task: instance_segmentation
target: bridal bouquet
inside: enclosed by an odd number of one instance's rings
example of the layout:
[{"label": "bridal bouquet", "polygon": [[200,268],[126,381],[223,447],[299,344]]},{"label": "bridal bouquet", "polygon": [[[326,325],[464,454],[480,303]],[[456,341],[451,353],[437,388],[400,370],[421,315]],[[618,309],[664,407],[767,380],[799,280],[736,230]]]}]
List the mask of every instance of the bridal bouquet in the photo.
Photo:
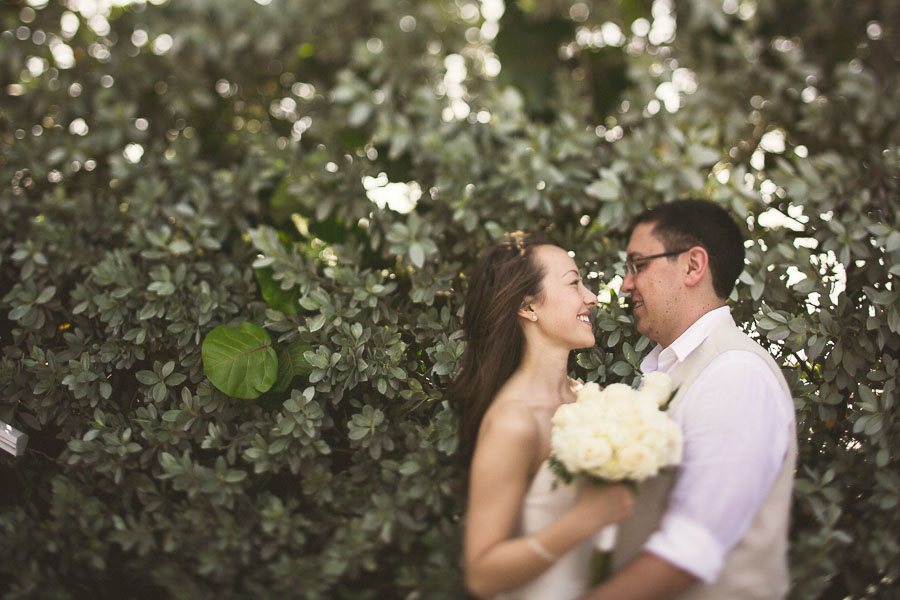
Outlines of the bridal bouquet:
[{"label": "bridal bouquet", "polygon": [[[680,463],[682,451],[682,434],[678,425],[664,412],[672,395],[670,378],[665,373],[650,373],[644,376],[641,389],[636,390],[625,384],[611,384],[602,390],[597,383],[587,383],[577,393],[576,402],[559,406],[552,419],[550,465],[557,477],[568,484],[576,475],[583,475],[595,483],[621,482],[635,484],[657,474],[660,470]],[[611,525],[601,530],[596,541],[597,548],[603,552],[611,551],[615,541],[616,525]]]}]

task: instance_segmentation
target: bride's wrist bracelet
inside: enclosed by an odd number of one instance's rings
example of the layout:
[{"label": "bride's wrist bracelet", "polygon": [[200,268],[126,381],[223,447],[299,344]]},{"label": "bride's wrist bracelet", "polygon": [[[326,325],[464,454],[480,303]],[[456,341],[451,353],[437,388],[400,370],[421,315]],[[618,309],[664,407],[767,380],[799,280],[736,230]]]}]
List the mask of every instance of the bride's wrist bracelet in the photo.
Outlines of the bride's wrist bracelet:
[{"label": "bride's wrist bracelet", "polygon": [[533,536],[526,537],[527,544],[533,552],[548,563],[554,563],[558,557],[555,556],[543,546],[537,538]]}]

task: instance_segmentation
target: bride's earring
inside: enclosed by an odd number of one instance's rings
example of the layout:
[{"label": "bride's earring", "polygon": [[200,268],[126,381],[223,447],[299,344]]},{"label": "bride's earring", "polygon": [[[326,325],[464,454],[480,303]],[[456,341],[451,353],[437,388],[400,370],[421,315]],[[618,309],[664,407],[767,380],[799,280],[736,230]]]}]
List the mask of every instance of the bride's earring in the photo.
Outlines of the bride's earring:
[{"label": "bride's earring", "polygon": [[531,320],[534,321],[538,320],[537,319],[537,315],[536,314],[532,314],[531,316]]}]

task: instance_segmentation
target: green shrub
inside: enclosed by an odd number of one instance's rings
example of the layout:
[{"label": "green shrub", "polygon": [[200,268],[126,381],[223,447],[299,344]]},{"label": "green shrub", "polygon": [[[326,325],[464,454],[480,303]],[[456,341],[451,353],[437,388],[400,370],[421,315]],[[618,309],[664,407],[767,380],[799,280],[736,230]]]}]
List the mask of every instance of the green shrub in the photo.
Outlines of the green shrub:
[{"label": "green shrub", "polygon": [[[0,574],[5,598],[134,597],[463,598],[459,570],[464,474],[456,460],[456,416],[444,392],[459,359],[464,272],[482,247],[511,230],[546,229],[574,252],[605,301],[594,322],[599,344],[573,357],[572,375],[588,380],[632,382],[649,341],[636,334],[616,293],[629,220],[649,204],[693,194],[720,202],[748,221],[748,260],[732,302],[736,314],[784,366],[795,395],[800,443],[792,543],[794,598],[887,598],[899,590],[896,381],[900,354],[900,233],[894,208],[900,186],[899,8],[873,0],[842,4],[839,19],[825,2],[676,2],[677,35],[666,34],[668,3],[508,2],[494,38],[495,13],[475,2],[159,2],[120,6],[97,18],[58,2],[11,2],[0,8],[0,66],[6,98],[0,110],[0,419],[30,434],[25,457],[0,456]],[[226,394],[204,372],[203,343],[242,326],[256,335],[246,362],[225,353],[226,367],[249,369]],[[372,202],[381,192],[416,205],[407,212]]]}]

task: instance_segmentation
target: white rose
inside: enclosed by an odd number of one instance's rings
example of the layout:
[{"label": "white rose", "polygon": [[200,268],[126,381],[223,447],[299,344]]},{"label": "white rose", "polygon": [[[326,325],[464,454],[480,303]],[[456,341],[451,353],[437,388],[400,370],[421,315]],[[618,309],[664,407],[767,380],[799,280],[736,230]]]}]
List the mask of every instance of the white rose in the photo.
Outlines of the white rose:
[{"label": "white rose", "polygon": [[617,481],[627,479],[631,476],[623,466],[618,458],[615,455],[610,461],[603,466],[600,476],[608,480]]},{"label": "white rose", "polygon": [[589,382],[584,384],[576,393],[577,402],[582,402],[592,400],[601,397],[603,393],[598,383],[594,382]]},{"label": "white rose", "polygon": [[647,413],[659,413],[660,409],[660,405],[655,394],[648,394],[641,393],[636,394],[632,402],[638,410]]},{"label": "white rose", "polygon": [[578,446],[578,440],[573,436],[565,435],[561,435],[559,431],[554,431],[551,440],[551,451],[554,457],[562,463],[569,472],[574,474],[579,470],[577,450]]},{"label": "white rose", "polygon": [[623,468],[628,474],[628,478],[639,480],[645,479],[654,475],[658,472],[658,467],[655,460],[654,453],[648,448],[641,444],[633,444],[621,450],[618,456]]},{"label": "white rose", "polygon": [[656,400],[657,406],[663,406],[668,400],[672,391],[672,386],[670,377],[665,373],[657,371],[645,374],[642,379],[642,386],[640,391],[649,395]]},{"label": "white rose", "polygon": [[578,418],[576,405],[572,404],[562,404],[556,410],[551,420],[552,425],[563,428],[578,422]]},{"label": "white rose", "polygon": [[610,426],[607,437],[611,445],[615,448],[619,448],[627,445],[633,440],[633,434],[621,420],[609,423]]},{"label": "white rose", "polygon": [[670,447],[671,443],[669,437],[665,431],[654,428],[645,430],[640,437],[640,443],[652,451],[654,455],[662,459],[667,458],[670,453]]},{"label": "white rose", "polygon": [[609,461],[612,455],[612,448],[601,432],[594,432],[593,435],[588,436],[580,440],[577,447],[578,463],[582,469],[592,472],[600,468]]},{"label": "white rose", "polygon": [[680,428],[676,423],[672,422],[670,427],[667,428],[666,433],[669,440],[668,459],[668,465],[679,465],[682,459],[683,445],[683,434]]},{"label": "white rose", "polygon": [[603,397],[605,402],[617,402],[631,399],[637,391],[625,384],[619,383],[614,383],[606,387],[603,391]]}]

